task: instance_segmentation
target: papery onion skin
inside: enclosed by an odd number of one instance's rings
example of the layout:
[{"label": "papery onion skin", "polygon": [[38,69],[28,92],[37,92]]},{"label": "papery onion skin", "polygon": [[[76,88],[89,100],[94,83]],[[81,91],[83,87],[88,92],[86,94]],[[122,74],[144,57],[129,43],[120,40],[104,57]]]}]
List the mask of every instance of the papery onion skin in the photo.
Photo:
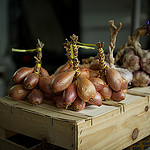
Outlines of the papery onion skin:
[{"label": "papery onion skin", "polygon": [[64,63],[66,64],[59,66],[61,67],[58,67],[54,74],[55,75],[56,75],[67,70],[70,66],[69,62]]},{"label": "papery onion skin", "polygon": [[118,92],[114,91],[113,90],[112,95],[111,98],[115,101],[119,101],[117,102],[124,100],[126,96],[127,90],[128,89],[123,89],[125,90],[116,91]]},{"label": "papery onion skin", "polygon": [[39,75],[36,73],[31,73],[33,74],[29,74],[24,80],[23,84],[26,89],[32,89],[38,84],[39,80]]},{"label": "papery onion skin", "polygon": [[96,59],[92,61],[90,65],[90,69],[95,70],[99,70],[100,65],[99,64],[99,59]]},{"label": "papery onion skin", "polygon": [[38,89],[34,88],[29,95],[29,97],[28,98],[30,103],[33,104],[41,104],[43,99],[43,95],[41,91]]},{"label": "papery onion skin", "polygon": [[51,94],[52,93],[50,87],[51,81],[52,83],[52,78],[49,76],[45,76],[47,77],[40,77],[39,80],[38,85],[41,91],[48,94],[50,93]]},{"label": "papery onion skin", "polygon": [[112,94],[112,90],[106,83],[103,88],[100,92],[100,93],[105,100],[109,100],[111,98]]},{"label": "papery onion skin", "polygon": [[80,75],[78,76],[86,78],[90,78],[90,73],[88,68],[82,67],[80,69]]},{"label": "papery onion skin", "polygon": [[128,81],[123,78],[122,79],[122,87],[121,88],[122,90],[127,89],[128,85]]},{"label": "papery onion skin", "polygon": [[64,72],[60,73],[54,77],[51,83],[51,90],[55,93],[60,92],[64,90],[72,83],[75,72],[76,71],[66,71],[68,72]]},{"label": "papery onion skin", "polygon": [[13,79],[14,84],[19,84],[23,82],[24,78],[33,72],[34,68],[23,67],[21,68],[20,68],[14,73],[12,77]]},{"label": "papery onion skin", "polygon": [[41,66],[40,76],[44,77],[49,76],[49,74],[47,70],[42,67]]},{"label": "papery onion skin", "polygon": [[73,110],[78,111],[80,111],[84,109],[86,105],[85,101],[82,101],[78,96],[77,99],[73,102],[71,106],[72,106]]},{"label": "papery onion skin", "polygon": [[[57,107],[60,108],[64,108],[63,99],[62,100],[62,95],[55,97],[55,102]],[[53,101],[54,101],[54,100],[53,99]]]},{"label": "papery onion skin", "polygon": [[100,75],[99,70],[93,70],[89,69],[90,73],[90,78],[95,78],[99,76]]},{"label": "papery onion skin", "polygon": [[102,95],[98,92],[96,92],[96,96],[92,99],[87,102],[88,104],[100,106],[102,105],[102,101],[103,99]]},{"label": "papery onion skin", "polygon": [[89,80],[92,82],[96,89],[96,91],[98,91],[102,90],[103,86],[104,88],[105,83],[102,79],[98,78],[90,78]]},{"label": "papery onion skin", "polygon": [[77,80],[77,93],[80,98],[84,101],[86,102],[90,100],[88,99],[94,98],[96,95],[96,89],[92,82],[88,79],[86,78],[79,77]]},{"label": "papery onion skin", "polygon": [[8,94],[12,99],[17,101],[18,100],[22,100],[26,98],[30,91],[25,89],[23,85],[21,84],[17,84],[13,86],[9,89]]},{"label": "papery onion skin", "polygon": [[66,90],[64,90],[62,98],[63,99],[63,103],[67,110],[68,106],[69,106],[74,102],[77,97],[76,83],[74,82],[70,84]]},{"label": "papery onion skin", "polygon": [[106,68],[106,79],[108,83],[108,84],[114,91],[118,91],[121,90],[122,84],[122,76],[121,75],[116,69],[112,68]]}]

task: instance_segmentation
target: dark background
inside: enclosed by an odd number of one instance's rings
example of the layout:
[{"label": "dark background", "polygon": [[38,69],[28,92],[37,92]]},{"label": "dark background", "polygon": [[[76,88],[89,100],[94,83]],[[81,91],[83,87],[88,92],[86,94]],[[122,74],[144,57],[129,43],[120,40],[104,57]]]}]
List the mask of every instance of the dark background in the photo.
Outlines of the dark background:
[{"label": "dark background", "polygon": [[[138,10],[139,14],[137,18],[140,22],[136,25],[141,25],[145,24],[150,17],[150,0],[115,0],[111,1],[107,0],[49,0],[0,0],[0,70],[0,88],[1,96],[5,95],[8,87],[12,84],[11,79],[12,74],[19,68],[25,66],[34,66],[35,64],[33,56],[37,53],[19,53],[10,51],[12,48],[27,49],[36,48],[37,39],[40,39],[45,45],[43,51],[42,65],[51,75],[56,69],[56,68],[63,64],[67,61],[65,54],[65,50],[63,47],[63,45],[65,38],[69,38],[73,33],[79,36],[79,41],[86,43],[95,43],[99,41],[99,40],[105,42],[105,50],[106,54],[109,43],[109,39],[110,33],[108,25],[108,21],[112,19],[115,21],[115,26],[122,22],[123,26],[118,35],[116,43],[116,48],[122,45],[126,42],[128,37],[136,27],[134,21],[135,16],[134,15],[136,3],[137,1],[140,2],[140,7]],[[79,60],[91,56],[95,56],[97,51],[95,50],[85,50],[81,49],[79,52]],[[150,44],[149,36],[139,39],[143,49],[150,49]]]}]

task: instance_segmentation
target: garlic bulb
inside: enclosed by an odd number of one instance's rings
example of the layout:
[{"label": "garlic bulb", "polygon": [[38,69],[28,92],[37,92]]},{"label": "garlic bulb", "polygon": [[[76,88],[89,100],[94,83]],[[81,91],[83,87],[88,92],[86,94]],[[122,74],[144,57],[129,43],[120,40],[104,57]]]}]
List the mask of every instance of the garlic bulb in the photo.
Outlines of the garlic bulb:
[{"label": "garlic bulb", "polygon": [[143,57],[141,58],[140,63],[142,69],[149,74],[150,74],[150,51],[144,51]]},{"label": "garlic bulb", "polygon": [[124,57],[124,59],[122,67],[129,70],[129,71],[133,72],[140,69],[139,58],[138,56],[129,54],[126,54]]},{"label": "garlic bulb", "polygon": [[150,78],[148,74],[143,71],[136,71],[133,73],[133,77],[132,84],[134,86],[141,87],[145,87],[149,85],[150,83]]}]

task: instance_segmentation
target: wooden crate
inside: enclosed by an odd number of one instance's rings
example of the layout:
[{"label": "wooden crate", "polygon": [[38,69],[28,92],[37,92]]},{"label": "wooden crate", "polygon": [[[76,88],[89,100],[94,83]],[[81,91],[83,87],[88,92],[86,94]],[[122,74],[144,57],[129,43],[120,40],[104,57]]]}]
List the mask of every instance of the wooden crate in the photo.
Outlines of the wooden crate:
[{"label": "wooden crate", "polygon": [[150,96],[150,86],[145,88],[135,88],[129,89],[126,99],[120,102],[109,101],[105,102],[100,107],[91,105],[86,107],[85,109],[79,112],[68,110],[56,108],[51,102],[45,101],[40,105],[36,106],[32,106],[28,101],[14,101],[8,97],[4,97],[0,98],[0,128],[6,129],[29,136],[38,139],[47,139],[51,143],[62,147],[68,149],[74,149],[85,150],[89,149],[96,150],[100,149],[101,150],[120,150],[127,147],[149,135],[150,135],[150,104],[149,100]]}]

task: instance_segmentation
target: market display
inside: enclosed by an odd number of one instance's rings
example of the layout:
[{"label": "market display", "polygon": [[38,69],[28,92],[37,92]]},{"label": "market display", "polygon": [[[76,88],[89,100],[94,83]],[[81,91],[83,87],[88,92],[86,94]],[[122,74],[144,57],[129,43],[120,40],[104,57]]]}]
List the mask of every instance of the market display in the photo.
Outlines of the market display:
[{"label": "market display", "polygon": [[[137,38],[140,35],[146,35],[145,30],[147,31],[144,26],[136,30],[133,34],[132,38],[130,37],[127,43],[119,49],[116,56],[114,59],[113,52],[115,48],[116,38],[118,33],[122,26],[121,22],[118,27],[115,26],[113,20],[109,20],[110,34],[110,43],[109,48],[108,55],[105,55],[104,50],[104,42],[100,42],[100,41],[95,44],[88,44],[82,43],[78,41],[78,37],[74,33],[69,39],[65,39],[64,47],[66,50],[67,62],[56,69],[56,71],[51,75],[43,68],[41,67],[42,49],[44,44],[38,40],[37,48],[29,51],[37,51],[37,56],[33,57],[37,60],[35,62],[36,64],[34,68],[23,67],[19,69],[14,73],[13,77],[14,85],[10,88],[9,92],[9,96],[14,100],[22,100],[26,98],[32,104],[41,104],[43,99],[51,101],[59,108],[69,109],[77,111],[83,110],[87,105],[94,105],[101,106],[103,101],[113,100],[118,102],[126,98],[127,88],[129,83],[135,86],[148,86],[150,83],[149,71],[150,69],[149,63],[150,51],[143,51],[139,45]],[[88,58],[82,60],[81,64],[78,57],[78,48],[93,49],[97,49],[97,56]],[[124,56],[121,66],[115,65],[120,59],[123,54],[125,48],[127,53]],[[15,51],[22,51],[20,50],[12,49]],[[130,63],[133,61],[135,63]]]}]

